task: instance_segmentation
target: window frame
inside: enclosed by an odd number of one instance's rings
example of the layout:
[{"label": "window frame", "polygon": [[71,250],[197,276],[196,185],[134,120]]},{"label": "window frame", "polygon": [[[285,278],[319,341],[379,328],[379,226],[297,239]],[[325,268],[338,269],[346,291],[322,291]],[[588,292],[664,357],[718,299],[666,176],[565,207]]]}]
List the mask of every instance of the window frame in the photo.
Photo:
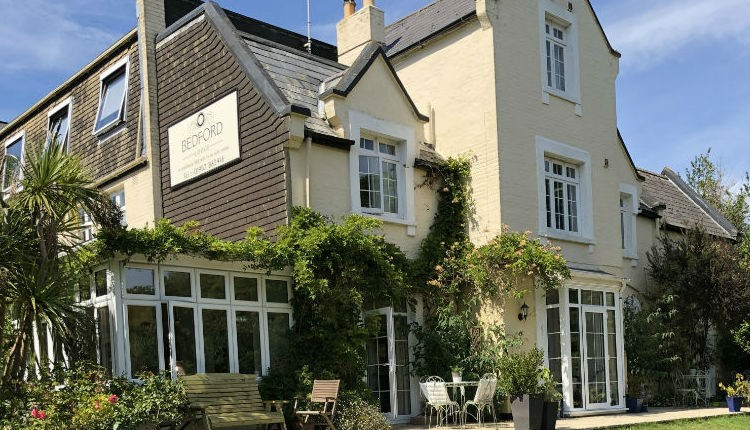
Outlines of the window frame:
[{"label": "window frame", "polygon": [[[631,184],[619,184],[619,199],[624,201],[618,207],[618,211],[620,215],[621,229],[620,239],[621,245],[629,245],[621,247],[623,257],[628,258],[634,261],[638,259],[637,234],[638,196],[637,187]],[[624,240],[627,243],[623,244]]]},{"label": "window frame", "polygon": [[[158,281],[159,285],[159,300],[164,301],[186,302],[197,303],[196,268],[175,266],[160,266],[158,269],[159,277]],[[188,273],[190,276],[191,292],[191,296],[187,297],[181,296],[173,296],[167,295],[164,279],[166,272],[179,272]]]},{"label": "window frame", "polygon": [[[214,304],[223,305],[230,304],[231,300],[231,293],[229,276],[231,276],[231,273],[226,271],[202,269],[199,268],[195,270],[195,277],[196,301],[208,304]],[[224,292],[225,298],[221,299],[202,297],[201,294],[202,290],[201,289],[200,277],[202,274],[220,276],[224,277]]]},{"label": "window frame", "polygon": [[[398,140],[366,132],[360,135],[358,150],[358,161],[363,157],[370,157],[378,159],[378,167],[380,191],[380,208],[366,207],[362,206],[361,192],[363,191],[358,181],[358,205],[361,213],[386,217],[392,217],[401,218],[403,210],[403,186],[404,174],[401,144]],[[396,165],[396,194],[398,209],[396,212],[389,212],[385,211],[385,187],[383,173],[383,162],[388,162]],[[395,154],[391,155],[380,151],[381,144],[394,146],[395,150]],[[362,147],[362,143],[365,139],[373,142],[373,149],[371,150]],[[358,162],[357,172],[361,176]]]},{"label": "window frame", "polygon": [[[120,222],[122,226],[127,227],[126,214],[126,208],[127,200],[124,188],[120,188],[109,193],[110,198],[117,207],[121,210],[122,214]],[[121,198],[121,205],[116,200],[117,196]]]},{"label": "window frame", "polygon": [[[565,60],[568,49],[567,44],[567,33],[566,28],[547,18],[545,21],[545,50],[547,79],[546,81],[547,87],[557,91],[566,92]],[[558,60],[555,47],[559,47],[562,54],[562,61]],[[554,31],[559,31],[562,37],[557,37]],[[562,63],[562,68],[558,69],[557,63]],[[556,78],[559,75],[561,79]]]},{"label": "window frame", "polygon": [[70,153],[70,134],[72,122],[72,110],[73,98],[71,96],[61,102],[49,110],[47,116],[47,137],[46,137],[44,149],[47,150],[52,142],[53,137],[51,133],[52,118],[56,116],[64,110],[67,110],[68,126],[64,141],[64,145],[65,153]]},{"label": "window frame", "polygon": [[89,213],[84,209],[79,209],[78,214],[80,219],[81,243],[82,244],[88,243],[94,240],[94,236],[96,232],[96,226],[93,219]]},{"label": "window frame", "polygon": [[[580,105],[581,101],[580,92],[580,64],[578,41],[578,21],[574,12],[565,9],[549,0],[539,0],[539,37],[542,102],[546,104],[550,103],[549,94],[576,104],[576,114],[581,115]],[[565,90],[561,90],[553,86],[548,85],[547,72],[547,62],[546,47],[547,41],[555,41],[556,39],[546,33],[546,25],[560,28],[564,33],[564,68]]]},{"label": "window frame", "polygon": [[[541,236],[556,239],[582,243],[591,245],[595,244],[593,218],[594,214],[593,205],[593,187],[591,171],[591,156],[587,151],[540,136],[536,136],[537,180],[539,230]],[[577,174],[579,178],[577,202],[578,206],[578,232],[570,232],[547,227],[546,218],[545,167],[544,163],[546,158],[552,158],[578,167]]]},{"label": "window frame", "polygon": [[[127,103],[129,87],[129,63],[129,54],[119,60],[99,75],[99,95],[96,114],[92,134],[96,136],[102,135],[112,130],[124,122],[127,114]],[[124,76],[124,86],[119,112],[116,118],[105,124],[99,125],[102,107],[102,103],[105,93],[105,82],[109,81],[121,70],[123,70]]]},{"label": "window frame", "polygon": [[21,146],[21,155],[19,163],[19,172],[17,180],[17,189],[21,190],[21,182],[23,178],[23,168],[25,161],[25,149],[26,134],[25,129],[11,136],[4,143],[4,152],[3,156],[2,167],[0,170],[0,177],[2,192],[5,195],[9,194],[14,185],[6,186],[5,182],[7,154],[9,147],[16,143],[20,142]]},{"label": "window frame", "polygon": [[136,379],[132,372],[130,335],[129,324],[129,306],[144,307],[152,307],[157,310],[155,316],[156,320],[157,338],[156,339],[159,370],[166,370],[164,359],[164,328],[162,323],[163,319],[162,312],[162,301],[142,300],[129,300],[123,302],[123,326],[125,349],[123,353],[125,354],[125,366],[126,374],[132,379]]},{"label": "window frame", "polygon": [[[350,132],[346,137],[355,142],[349,153],[349,171],[350,177],[349,184],[351,213],[377,218],[386,223],[403,226],[408,237],[416,237],[417,224],[415,210],[415,178],[414,165],[417,155],[417,131],[415,127],[389,121],[374,117],[370,114],[355,110],[348,110]],[[360,206],[359,183],[359,141],[361,136],[380,136],[400,144],[401,157],[403,178],[399,191],[402,195],[400,202],[400,212],[397,216],[373,214],[363,212]]]},{"label": "window frame", "polygon": [[[544,161],[545,170],[544,174],[545,186],[545,213],[549,213],[549,221],[545,215],[545,224],[547,228],[553,230],[567,234],[579,234],[580,230],[578,219],[581,211],[580,192],[580,166],[569,162],[563,161],[553,157],[545,156]],[[562,214],[558,213],[556,209],[554,190],[554,183],[559,181],[563,186],[563,198]],[[575,230],[571,229],[570,192],[570,185],[575,186],[575,215],[576,219]],[[556,218],[560,215],[562,215],[563,229],[556,227]],[[562,167],[564,173],[558,174],[554,173],[554,165],[558,165]],[[573,179],[567,175],[569,169],[573,169],[574,173]],[[547,187],[548,180],[551,185],[549,189]],[[547,170],[547,165],[551,166],[551,170]]]},{"label": "window frame", "polygon": [[[121,272],[122,296],[127,300],[143,300],[154,301],[161,300],[162,297],[159,279],[160,273],[157,267],[145,264],[133,263],[128,262],[127,264],[123,265]],[[127,269],[151,270],[153,274],[154,293],[153,295],[139,294],[134,294],[127,291]]]}]

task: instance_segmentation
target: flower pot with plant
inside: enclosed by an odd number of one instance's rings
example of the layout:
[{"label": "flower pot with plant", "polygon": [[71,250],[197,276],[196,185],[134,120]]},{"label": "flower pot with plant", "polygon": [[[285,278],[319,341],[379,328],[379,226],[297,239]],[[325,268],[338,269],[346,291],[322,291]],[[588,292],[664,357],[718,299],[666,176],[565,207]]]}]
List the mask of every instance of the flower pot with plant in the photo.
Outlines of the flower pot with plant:
[{"label": "flower pot with plant", "polygon": [[510,397],[514,426],[516,430],[541,430],[544,407],[544,396],[545,390],[543,381],[546,369],[543,365],[544,354],[539,348],[535,348],[530,351],[505,355],[499,362],[499,371],[498,386],[501,392]]},{"label": "flower pot with plant", "polygon": [[462,376],[463,368],[459,366],[456,365],[451,367],[451,371],[452,377],[453,382],[462,382]]},{"label": "flower pot with plant", "polygon": [[734,385],[725,386],[723,383],[719,383],[719,388],[725,391],[727,395],[726,398],[727,405],[730,412],[740,412],[743,402],[750,397],[750,381],[746,380],[742,374],[737,373],[735,377],[735,381]]},{"label": "flower pot with plant", "polygon": [[557,418],[560,412],[560,407],[563,397],[557,387],[557,383],[549,369],[546,368],[542,369],[541,383],[544,389],[544,401],[542,421],[542,430],[555,430]]}]

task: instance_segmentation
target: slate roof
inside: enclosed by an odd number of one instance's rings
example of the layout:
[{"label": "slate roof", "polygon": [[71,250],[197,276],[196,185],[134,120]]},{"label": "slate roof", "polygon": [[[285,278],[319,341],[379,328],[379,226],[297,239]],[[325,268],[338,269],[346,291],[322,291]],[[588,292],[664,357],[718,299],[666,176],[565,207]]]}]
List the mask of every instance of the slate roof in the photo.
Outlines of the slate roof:
[{"label": "slate roof", "polygon": [[459,24],[471,16],[476,14],[476,0],[438,0],[391,24],[386,27],[386,52],[389,58],[401,52],[428,39],[441,32]]},{"label": "slate roof", "polygon": [[290,103],[304,106],[314,112],[318,111],[318,96],[321,82],[345,69],[343,65],[271,42],[248,35],[243,35],[243,39],[257,59]]},{"label": "slate roof", "polygon": [[702,226],[708,233],[716,236],[735,239],[737,235],[737,229],[713,208],[704,201],[674,172],[670,168],[666,168],[659,174],[643,169],[638,169],[639,173],[644,177],[643,190],[641,197],[641,204],[652,210],[663,204],[660,214],[668,225],[679,228],[691,228],[698,224]]}]

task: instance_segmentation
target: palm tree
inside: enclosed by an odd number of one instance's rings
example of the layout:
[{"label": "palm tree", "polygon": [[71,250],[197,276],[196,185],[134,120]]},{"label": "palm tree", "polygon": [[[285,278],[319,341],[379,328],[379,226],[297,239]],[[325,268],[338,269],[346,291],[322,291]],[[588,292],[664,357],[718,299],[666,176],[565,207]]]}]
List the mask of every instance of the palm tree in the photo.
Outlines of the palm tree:
[{"label": "palm tree", "polygon": [[57,338],[67,344],[75,340],[75,329],[83,316],[82,309],[74,303],[74,292],[81,273],[74,271],[80,226],[79,211],[84,209],[104,228],[118,228],[120,212],[109,199],[92,186],[92,182],[77,158],[68,155],[59,145],[51,145],[45,150],[30,150],[22,170],[23,174],[18,187],[2,203],[0,210],[0,320],[5,325],[9,318],[14,322],[9,334],[0,330],[0,345],[7,353],[0,360],[2,367],[2,384],[21,378],[31,367],[41,368],[42,364],[34,349],[34,334],[38,325],[45,324]]}]

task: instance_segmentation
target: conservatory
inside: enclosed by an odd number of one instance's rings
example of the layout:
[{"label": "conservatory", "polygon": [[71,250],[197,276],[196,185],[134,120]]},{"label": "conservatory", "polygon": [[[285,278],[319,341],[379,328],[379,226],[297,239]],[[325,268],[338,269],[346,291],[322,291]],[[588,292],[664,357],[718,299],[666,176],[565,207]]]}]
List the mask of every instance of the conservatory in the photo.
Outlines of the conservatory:
[{"label": "conservatory", "polygon": [[238,263],[218,262],[180,256],[157,264],[134,258],[124,261],[114,260],[92,272],[90,284],[79,289],[79,302],[92,309],[97,335],[97,361],[114,374],[135,378],[142,372],[168,370],[173,376],[198,373],[233,373],[263,374],[286,347],[287,333],[292,324],[291,279],[287,274],[270,274],[245,270]]}]

